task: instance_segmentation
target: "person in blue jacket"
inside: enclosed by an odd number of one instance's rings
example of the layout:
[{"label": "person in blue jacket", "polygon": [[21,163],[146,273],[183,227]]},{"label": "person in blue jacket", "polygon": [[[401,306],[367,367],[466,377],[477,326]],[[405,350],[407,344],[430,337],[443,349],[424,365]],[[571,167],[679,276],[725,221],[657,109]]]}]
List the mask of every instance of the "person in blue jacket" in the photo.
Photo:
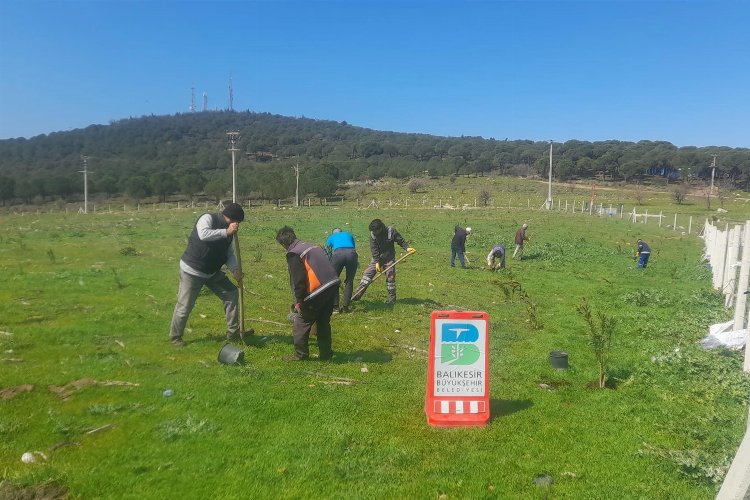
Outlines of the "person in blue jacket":
[{"label": "person in blue jacket", "polygon": [[336,226],[326,241],[326,248],[330,250],[331,261],[337,274],[339,277],[343,269],[346,269],[344,284],[344,292],[343,303],[340,308],[340,294],[337,294],[334,300],[334,314],[341,312],[349,312],[349,308],[353,291],[353,283],[358,267],[358,255],[355,248],[355,241],[352,233],[340,229]]}]

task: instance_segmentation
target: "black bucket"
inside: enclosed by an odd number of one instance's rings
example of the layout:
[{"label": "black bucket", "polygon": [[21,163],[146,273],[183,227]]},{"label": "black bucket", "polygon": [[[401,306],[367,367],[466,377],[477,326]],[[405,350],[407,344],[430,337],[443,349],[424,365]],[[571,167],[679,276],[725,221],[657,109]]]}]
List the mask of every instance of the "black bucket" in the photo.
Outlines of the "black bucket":
[{"label": "black bucket", "polygon": [[552,368],[559,370],[563,370],[568,369],[568,353],[559,351],[553,351],[549,353],[549,358]]},{"label": "black bucket", "polygon": [[226,343],[222,348],[218,356],[218,361],[224,364],[234,365],[237,364],[244,364],[244,353],[242,350],[238,349],[230,343]]}]

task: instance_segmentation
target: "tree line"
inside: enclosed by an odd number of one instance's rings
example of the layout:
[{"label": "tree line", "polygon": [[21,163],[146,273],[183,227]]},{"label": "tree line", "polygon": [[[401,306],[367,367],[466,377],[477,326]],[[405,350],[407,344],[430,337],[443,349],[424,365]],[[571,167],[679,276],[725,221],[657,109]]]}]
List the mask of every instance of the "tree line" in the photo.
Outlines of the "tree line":
[{"label": "tree line", "polygon": [[[0,140],[0,201],[29,203],[54,199],[80,199],[82,190],[82,157],[86,155],[90,194],[108,197],[126,195],[132,198],[157,197],[161,199],[178,193],[190,199],[200,195],[220,200],[231,191],[231,156],[228,151],[227,131],[238,131],[236,165],[238,194],[245,198],[274,199],[293,196],[297,182],[295,168],[299,165],[301,194],[323,197],[333,194],[340,183],[392,177],[403,179],[416,176],[485,175],[492,171],[501,175],[548,175],[549,142],[472,137],[445,137],[422,134],[377,131],[340,122],[249,112],[215,111],[132,118],[114,121],[109,124],[33,137]],[[665,141],[570,141],[553,145],[553,174],[557,180],[601,178],[630,182],[649,176],[710,178],[713,155],[718,155],[716,174],[746,190],[750,179],[750,149],[722,147],[677,147]]]}]

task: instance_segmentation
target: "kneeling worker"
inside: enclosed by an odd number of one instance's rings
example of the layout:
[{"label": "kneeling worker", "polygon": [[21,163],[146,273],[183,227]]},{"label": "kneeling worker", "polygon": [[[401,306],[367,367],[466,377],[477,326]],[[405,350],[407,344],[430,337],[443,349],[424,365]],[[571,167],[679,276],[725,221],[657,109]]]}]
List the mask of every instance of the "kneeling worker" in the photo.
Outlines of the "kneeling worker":
[{"label": "kneeling worker", "polygon": [[299,240],[291,227],[285,225],[277,232],[276,241],[285,248],[291,289],[294,300],[294,309],[297,314],[293,315],[293,337],[295,353],[284,358],[285,361],[297,361],[309,359],[309,336],[313,324],[317,324],[317,338],[320,360],[329,360],[333,357],[330,320],[340,280],[323,248],[313,243],[303,242]]}]

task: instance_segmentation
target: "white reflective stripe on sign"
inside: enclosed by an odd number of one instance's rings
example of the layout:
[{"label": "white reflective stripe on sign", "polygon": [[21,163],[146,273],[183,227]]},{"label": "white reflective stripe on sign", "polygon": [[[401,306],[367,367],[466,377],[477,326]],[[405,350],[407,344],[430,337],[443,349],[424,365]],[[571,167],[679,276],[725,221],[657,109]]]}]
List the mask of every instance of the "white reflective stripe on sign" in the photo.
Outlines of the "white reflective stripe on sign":
[{"label": "white reflective stripe on sign", "polygon": [[468,413],[475,414],[487,412],[485,401],[462,401],[440,400],[434,402],[434,409],[435,413],[448,414],[463,414]]}]

